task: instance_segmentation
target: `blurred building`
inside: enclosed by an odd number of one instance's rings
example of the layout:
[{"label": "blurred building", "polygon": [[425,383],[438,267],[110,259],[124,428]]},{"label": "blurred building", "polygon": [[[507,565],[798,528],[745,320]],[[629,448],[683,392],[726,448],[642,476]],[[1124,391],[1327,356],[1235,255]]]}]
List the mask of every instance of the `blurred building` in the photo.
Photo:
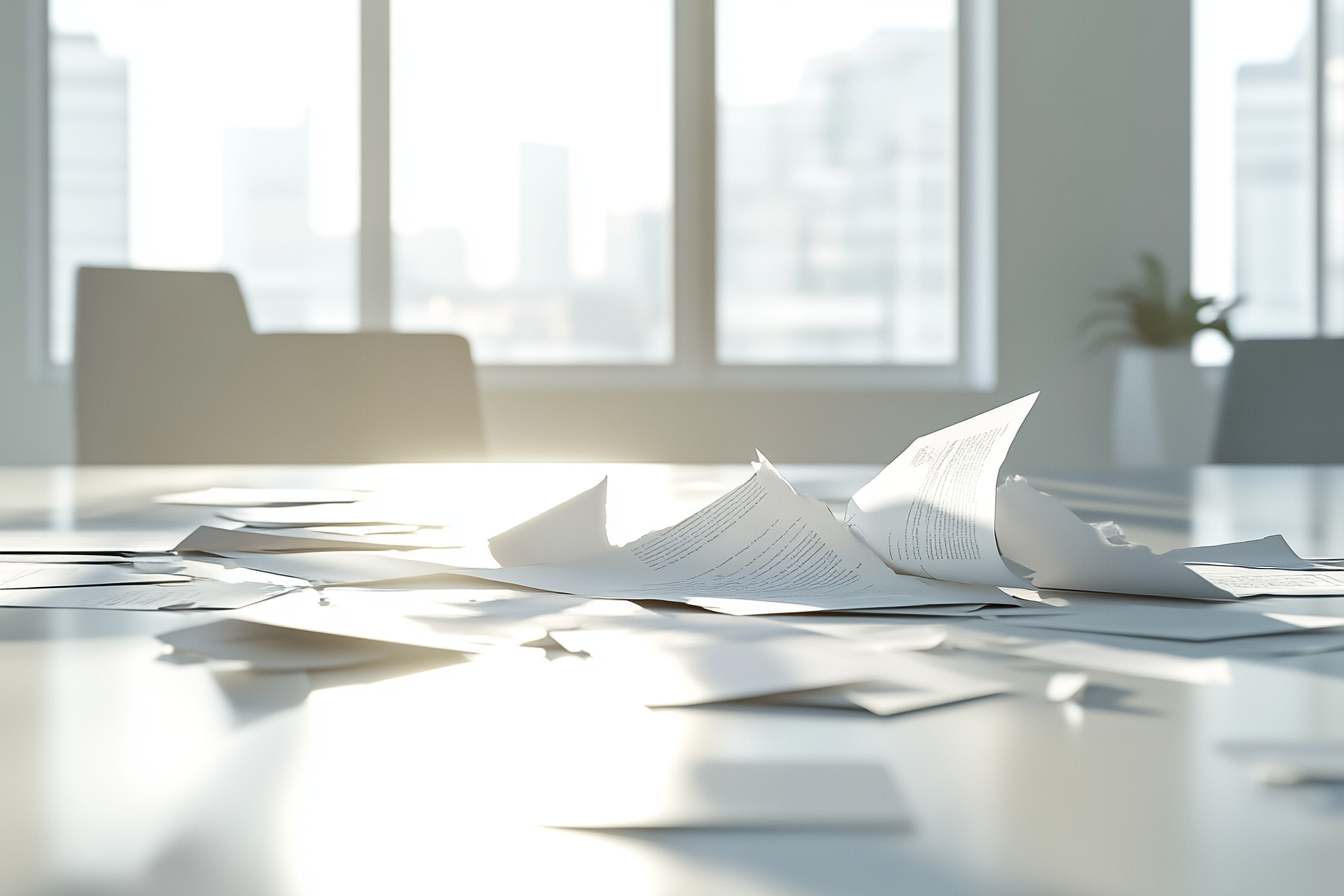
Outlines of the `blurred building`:
[{"label": "blurred building", "polygon": [[1237,72],[1235,92],[1235,270],[1237,292],[1247,299],[1233,314],[1237,333],[1242,336],[1275,337],[1311,336],[1315,334],[1314,255],[1312,73],[1305,42],[1292,57],[1280,62],[1242,65]]},{"label": "blurred building", "polygon": [[947,31],[878,30],[856,48],[814,60],[808,65],[794,100],[776,105],[722,107],[720,129],[720,354],[729,361],[792,363],[946,363],[955,359],[955,166],[953,47]]},{"label": "blurred building", "polygon": [[127,61],[105,54],[95,36],[53,33],[50,46],[50,169],[51,184],[50,285],[51,307],[49,349],[53,363],[66,364],[71,361],[73,344],[74,277],[79,265],[125,266],[129,257],[129,183]]}]

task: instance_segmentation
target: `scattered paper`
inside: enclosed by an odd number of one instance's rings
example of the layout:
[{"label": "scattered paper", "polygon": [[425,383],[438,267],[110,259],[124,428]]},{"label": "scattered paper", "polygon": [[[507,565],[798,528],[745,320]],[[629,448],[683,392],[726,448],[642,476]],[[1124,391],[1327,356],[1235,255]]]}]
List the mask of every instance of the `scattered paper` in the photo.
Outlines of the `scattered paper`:
[{"label": "scattered paper", "polygon": [[1118,673],[1140,677],[1203,685],[1223,685],[1232,683],[1230,663],[1224,658],[1192,658],[1160,653],[1119,648],[1079,641],[1058,641],[1032,644],[1008,651],[1016,655],[1063,665]]},{"label": "scattered paper", "polygon": [[226,619],[158,635],[158,639],[180,653],[192,654],[205,659],[241,661],[260,671],[285,671],[339,668],[370,662],[385,657],[392,650],[386,643],[282,628],[234,619]]},{"label": "scattered paper", "polygon": [[1188,569],[1180,560],[1154,553],[1146,546],[1112,542],[1103,531],[1082,521],[1057,500],[1031,487],[1023,477],[1011,477],[998,488],[996,535],[1004,557],[1030,570],[1032,585],[1044,589],[1122,593],[1208,600],[1234,600],[1235,596]]},{"label": "scattered paper", "polygon": [[606,530],[607,479],[605,477],[598,485],[507,531],[494,536],[489,541],[490,552],[501,566],[528,566],[577,560],[611,551]]},{"label": "scattered paper", "polygon": [[5,529],[0,532],[0,551],[11,554],[21,552],[97,553],[101,554],[126,553],[167,552],[183,538],[183,530],[87,530],[33,529],[27,530]]},{"label": "scattered paper", "polygon": [[198,580],[182,584],[110,585],[40,589],[24,589],[0,592],[0,606],[50,608],[139,610],[209,609],[235,609],[266,600],[287,590],[276,586],[258,583],[224,583]]},{"label": "scattered paper", "polygon": [[850,684],[862,684],[874,678],[873,662],[868,655],[859,655],[826,638],[802,634],[754,641],[718,641],[706,638],[704,643],[681,643],[626,631],[580,631],[551,632],[551,637],[569,651],[588,653],[600,674],[629,693],[632,698],[648,706],[695,705]]},{"label": "scattered paper", "polygon": [[1019,587],[1027,584],[1003,563],[995,537],[995,491],[999,470],[1020,426],[1036,400],[1038,392],[917,440],[852,498],[846,518],[852,530],[893,569],[908,574],[967,583]]},{"label": "scattered paper", "polygon": [[217,516],[258,528],[298,528],[352,526],[403,525],[430,527],[447,527],[453,524],[452,516],[444,510],[416,505],[369,501],[356,503],[271,506],[250,508],[234,508],[217,511]]},{"label": "scattered paper", "polygon": [[1295,569],[1262,569],[1215,565],[1190,564],[1189,569],[1215,586],[1239,598],[1265,595],[1286,596],[1325,596],[1344,595],[1344,572]]},{"label": "scattered paper", "polygon": [[408,558],[388,552],[359,551],[355,552],[329,551],[315,552],[259,553],[220,551],[215,554],[248,568],[303,579],[317,585],[363,584],[409,578],[457,573],[457,569],[446,565]]},{"label": "scattered paper", "polygon": [[344,503],[361,501],[373,493],[366,491],[342,489],[304,488],[267,488],[213,487],[201,490],[161,495],[153,499],[155,503],[209,506],[244,507],[289,506],[311,504]]},{"label": "scattered paper", "polygon": [[[677,525],[645,535],[634,542],[569,561],[499,569],[462,568],[457,571],[486,580],[566,593],[676,599],[692,596],[745,597],[807,603],[819,607],[849,605],[858,599],[889,605],[925,605],[941,603],[947,593],[930,580],[899,575],[889,569],[838,520],[823,503],[799,495],[762,456],[751,479]],[[542,526],[542,539],[509,538],[509,552],[536,555],[555,550],[552,526]],[[571,503],[564,514],[571,519],[583,512],[593,513],[592,502]]]},{"label": "scattered paper", "polygon": [[[99,564],[120,564],[129,562],[134,555],[129,553],[78,553],[6,552],[0,554],[0,563],[48,563]],[[146,556],[174,559],[168,554],[151,554]]]},{"label": "scattered paper", "polygon": [[189,576],[164,573],[138,571],[130,565],[121,566],[104,564],[83,565],[70,563],[41,564],[9,562],[0,564],[0,589],[19,589],[52,588],[122,584],[139,584],[184,582],[191,581]]},{"label": "scattered paper", "polygon": [[1310,569],[1316,567],[1316,563],[1299,557],[1280,534],[1255,540],[1220,545],[1188,547],[1169,551],[1163,556],[1187,564],[1220,564],[1241,567],[1259,567],[1281,569]]},{"label": "scattered paper", "polygon": [[423,591],[374,592],[355,589],[328,589],[322,593],[322,601],[313,593],[296,592],[229,614],[234,619],[280,627],[470,653],[517,647],[545,639],[552,629],[578,628],[590,620],[596,625],[610,625],[612,610],[627,615],[655,615],[632,604],[611,601],[599,602],[567,595],[532,594],[495,590],[468,592]]},{"label": "scattered paper", "polygon": [[887,716],[1005,693],[1011,690],[1011,686],[1005,682],[965,674],[932,657],[908,653],[894,653],[884,657],[881,680],[858,685],[787,694],[772,695],[750,701],[768,704],[862,708],[876,715]]},{"label": "scattered paper", "polygon": [[1072,631],[1189,641],[1210,641],[1297,632],[1313,629],[1344,626],[1344,618],[1259,613],[1145,606],[1127,606],[1113,609],[1046,616],[1034,616],[1018,620],[1000,616],[1001,621],[1016,625]]},{"label": "scattered paper", "polygon": [[302,530],[302,534],[288,534],[296,530],[281,530],[284,534],[268,531],[262,532],[226,529],[201,525],[173,549],[179,552],[222,553],[248,552],[253,553],[270,553],[326,551],[385,551],[397,549],[414,549],[428,545],[334,536]]}]

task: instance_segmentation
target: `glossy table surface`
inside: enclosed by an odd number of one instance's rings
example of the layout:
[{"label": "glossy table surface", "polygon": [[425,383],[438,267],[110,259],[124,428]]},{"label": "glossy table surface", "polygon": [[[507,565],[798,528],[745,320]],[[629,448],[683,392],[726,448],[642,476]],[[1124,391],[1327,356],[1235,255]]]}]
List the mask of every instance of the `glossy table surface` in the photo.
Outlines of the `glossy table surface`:
[{"label": "glossy table surface", "polygon": [[[1050,703],[1042,693],[1056,665],[987,653],[964,657],[967,669],[1013,681],[1015,693],[886,718],[848,710],[733,706],[651,710],[614,701],[510,658],[459,662],[446,652],[410,650],[395,661],[333,672],[260,673],[218,665],[166,663],[155,635],[201,619],[170,612],[0,609],[0,894],[522,894],[1074,894],[1337,894],[1344,891],[1344,785],[1265,786],[1218,746],[1231,740],[1344,741],[1344,652],[1231,663],[1231,684],[1199,686],[1097,671],[1082,705]],[[153,495],[210,486],[329,486],[409,493],[453,509],[485,529],[506,527],[610,475],[611,536],[620,542],[676,520],[746,478],[747,467],[639,465],[437,465],[369,467],[0,468],[0,550],[89,548],[101,539],[165,548],[213,515],[209,508],[153,505]],[[550,782],[661,771],[688,759],[736,761],[871,761],[888,767],[913,819],[904,829],[583,831],[527,826],[515,809]],[[1157,549],[1283,533],[1302,555],[1344,557],[1344,468],[1207,468],[1190,471],[1027,474],[1089,520],[1117,519],[1132,537]],[[865,467],[784,466],[799,491],[839,503],[876,471]]]}]

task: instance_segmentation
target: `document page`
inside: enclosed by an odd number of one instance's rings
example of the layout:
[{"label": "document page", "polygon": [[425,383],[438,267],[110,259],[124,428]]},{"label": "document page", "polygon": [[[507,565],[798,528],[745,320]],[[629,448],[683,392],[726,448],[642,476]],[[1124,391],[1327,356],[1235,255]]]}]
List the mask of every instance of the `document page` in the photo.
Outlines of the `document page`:
[{"label": "document page", "polygon": [[1327,596],[1344,595],[1344,573],[1318,570],[1252,568],[1220,565],[1209,565],[1190,563],[1188,569],[1213,585],[1238,597],[1269,596]]},{"label": "document page", "polygon": [[893,573],[818,501],[800,496],[762,456],[751,479],[677,525],[650,533],[631,543],[572,560],[496,570],[464,569],[460,572],[494,581],[564,592],[618,596],[654,596],[681,599],[704,596],[795,597],[806,594],[808,603],[821,606],[838,605],[856,597],[891,596],[883,605],[944,603],[948,598],[932,583]]},{"label": "document page", "polygon": [[1207,578],[1195,574],[1178,559],[1156,553],[1143,545],[1112,543],[1101,531],[1081,520],[1059,501],[1031,487],[1024,478],[1014,476],[999,487],[997,534],[1003,556],[1032,571],[1032,583],[1038,588],[1118,593],[1212,600],[1233,600],[1235,595]]},{"label": "document page", "polygon": [[959,582],[1022,588],[1026,583],[1003,563],[995,537],[995,491],[1000,467],[1038,392],[914,441],[901,455],[853,496],[846,517],[851,529],[892,568],[903,573]]}]

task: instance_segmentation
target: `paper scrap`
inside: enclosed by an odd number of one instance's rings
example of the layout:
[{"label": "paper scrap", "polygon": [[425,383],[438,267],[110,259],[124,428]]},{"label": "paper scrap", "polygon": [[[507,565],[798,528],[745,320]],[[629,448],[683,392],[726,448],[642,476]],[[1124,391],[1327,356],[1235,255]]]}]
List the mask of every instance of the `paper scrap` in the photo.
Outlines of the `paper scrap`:
[{"label": "paper scrap", "polygon": [[327,551],[387,551],[397,549],[414,549],[426,545],[384,540],[346,538],[315,533],[305,534],[307,530],[279,530],[284,533],[224,529],[210,526],[200,526],[173,549],[179,552],[194,552],[209,553],[234,552],[269,553]]},{"label": "paper scrap", "polygon": [[138,571],[128,564],[123,566],[100,564],[85,565],[69,563],[43,564],[8,562],[0,565],[0,590],[19,589],[52,588],[122,584],[140,584],[185,582],[190,581],[190,577],[176,574]]},{"label": "paper scrap", "polygon": [[595,486],[535,517],[489,539],[490,552],[501,566],[528,566],[577,560],[611,550],[606,531],[607,478]]},{"label": "paper scrap", "polygon": [[996,535],[1004,557],[1032,571],[1031,582],[1039,589],[1109,592],[1211,600],[1233,600],[1236,596],[1188,569],[1180,560],[1154,553],[1146,546],[1114,543],[1100,530],[1082,521],[1060,502],[1033,488],[1022,477],[1011,477],[998,488]]},{"label": "paper scrap", "polygon": [[1218,565],[1189,564],[1188,569],[1215,586],[1240,598],[1265,595],[1286,596],[1323,596],[1344,595],[1344,572],[1330,572],[1321,570],[1248,568]]},{"label": "paper scrap", "polygon": [[346,667],[373,661],[387,656],[391,650],[389,645],[375,641],[282,628],[234,619],[225,619],[158,635],[158,639],[181,653],[193,654],[203,658],[246,662],[254,669],[265,671],[311,670]]},{"label": "paper scrap", "polygon": [[848,684],[861,684],[874,677],[871,655],[859,655],[823,637],[801,634],[754,641],[714,641],[676,646],[653,637],[642,637],[628,631],[552,631],[551,637],[569,651],[591,654],[596,668],[615,685],[628,692],[630,696],[647,706],[693,705]]},{"label": "paper scrap", "polygon": [[354,552],[334,551],[310,552],[254,553],[239,551],[220,551],[216,554],[251,569],[303,579],[318,585],[364,584],[382,581],[457,573],[456,568],[436,563],[412,559],[390,552],[358,551]]},{"label": "paper scrap", "polygon": [[1014,625],[1082,632],[1189,641],[1210,641],[1278,634],[1330,627],[1344,626],[1344,618],[1330,617],[1305,617],[1302,623],[1289,621],[1301,617],[1245,612],[1149,606],[1127,606],[1111,609],[1015,619],[1004,616],[997,619]]},{"label": "paper scrap", "polygon": [[346,489],[213,487],[201,490],[161,495],[153,499],[155,503],[208,506],[253,507],[357,502],[366,498],[373,492]]},{"label": "paper scrap", "polygon": [[0,606],[16,607],[139,610],[204,609],[235,609],[266,600],[287,590],[277,586],[258,583],[224,583],[198,580],[182,584],[110,585],[40,589],[24,589],[0,592]]}]

